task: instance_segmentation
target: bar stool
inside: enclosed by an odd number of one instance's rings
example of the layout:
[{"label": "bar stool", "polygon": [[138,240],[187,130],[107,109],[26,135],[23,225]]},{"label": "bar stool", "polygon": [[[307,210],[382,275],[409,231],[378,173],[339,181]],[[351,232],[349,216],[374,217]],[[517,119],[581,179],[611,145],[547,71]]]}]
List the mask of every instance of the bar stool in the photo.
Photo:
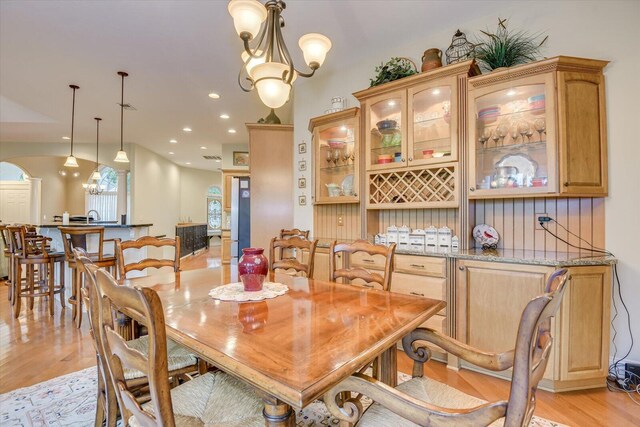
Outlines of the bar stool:
[{"label": "bar stool", "polygon": [[[115,249],[115,239],[104,239],[104,227],[93,227],[80,226],[76,227],[59,227],[62,237],[65,259],[72,272],[71,280],[72,284],[72,294],[68,301],[73,306],[73,317],[77,328],[81,327],[83,311],[82,306],[82,299],[80,290],[83,285],[84,276],[83,272],[78,270],[73,252],[73,248],[79,248],[85,250],[88,254],[91,261],[99,268],[107,268],[112,274],[116,266]],[[97,248],[97,252],[93,253],[89,251],[88,243],[90,236],[97,236],[98,240]],[[104,244],[108,242],[114,242],[114,254],[104,255]]]},{"label": "bar stool", "polygon": [[12,297],[12,285],[13,263],[11,250],[10,245],[10,241],[9,234],[6,224],[0,224],[0,234],[2,239],[3,245],[3,257],[7,258],[8,264],[8,271],[7,278],[5,281],[5,286],[8,286],[8,300],[11,301]]},{"label": "bar stool", "polygon": [[[64,280],[63,265],[60,266],[60,282],[55,285],[55,263],[64,263],[64,253],[48,253],[47,248],[48,238],[28,232],[26,226],[8,226],[11,248],[15,248],[12,283],[12,296],[14,312],[14,318],[18,318],[21,310],[22,298],[27,298],[28,309],[33,310],[35,297],[47,297],[50,315],[54,315],[54,294],[59,294],[62,307],[64,308]],[[22,280],[22,269],[24,265],[26,270],[25,281]]]}]

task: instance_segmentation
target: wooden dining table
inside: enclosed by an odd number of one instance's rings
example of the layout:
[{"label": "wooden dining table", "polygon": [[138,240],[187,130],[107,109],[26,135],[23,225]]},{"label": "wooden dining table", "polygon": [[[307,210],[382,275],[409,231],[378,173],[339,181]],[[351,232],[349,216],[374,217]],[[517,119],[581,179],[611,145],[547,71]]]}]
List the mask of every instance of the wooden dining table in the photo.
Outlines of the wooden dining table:
[{"label": "wooden dining table", "polygon": [[[266,426],[295,426],[295,410],[301,409],[320,397],[327,390],[352,374],[380,355],[381,380],[392,386],[396,386],[396,343],[444,307],[446,302],[426,298],[280,274],[270,274],[266,280],[286,284],[290,290],[283,295],[257,302],[229,302],[212,299],[208,294],[211,289],[234,280],[226,267],[193,270],[175,273],[164,273],[119,281],[121,285],[133,287],[148,287],[155,290],[162,301],[168,337],[188,348],[204,360],[223,371],[244,381],[259,390],[263,399]],[[143,324],[144,320],[122,310]]]}]

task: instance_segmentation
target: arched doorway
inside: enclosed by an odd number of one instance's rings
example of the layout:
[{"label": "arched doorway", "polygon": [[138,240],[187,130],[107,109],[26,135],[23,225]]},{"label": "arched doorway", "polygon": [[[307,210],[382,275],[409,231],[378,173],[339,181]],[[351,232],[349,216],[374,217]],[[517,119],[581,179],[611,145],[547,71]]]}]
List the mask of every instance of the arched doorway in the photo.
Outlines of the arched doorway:
[{"label": "arched doorway", "polygon": [[11,162],[0,162],[0,221],[4,223],[22,223],[37,222],[39,218],[31,218],[31,207],[33,203],[39,203],[39,200],[32,201],[31,183],[27,172],[18,166],[12,163]]}]

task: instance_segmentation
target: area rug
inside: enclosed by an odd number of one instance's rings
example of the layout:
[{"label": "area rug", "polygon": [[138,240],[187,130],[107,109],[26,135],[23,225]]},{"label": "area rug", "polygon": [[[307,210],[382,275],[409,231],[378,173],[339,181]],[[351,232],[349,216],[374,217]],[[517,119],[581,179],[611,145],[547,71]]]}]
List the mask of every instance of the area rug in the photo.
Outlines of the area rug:
[{"label": "area rug", "polygon": [[[19,389],[0,395],[0,426],[5,427],[87,427],[93,425],[96,402],[95,398],[97,383],[95,366],[76,372],[58,377],[32,386]],[[301,427],[320,426],[337,426],[339,421],[331,416],[322,402],[316,401],[297,414],[297,426]],[[567,426],[534,416],[529,427],[565,427]],[[410,377],[404,374],[399,374],[399,382],[407,381]]]}]

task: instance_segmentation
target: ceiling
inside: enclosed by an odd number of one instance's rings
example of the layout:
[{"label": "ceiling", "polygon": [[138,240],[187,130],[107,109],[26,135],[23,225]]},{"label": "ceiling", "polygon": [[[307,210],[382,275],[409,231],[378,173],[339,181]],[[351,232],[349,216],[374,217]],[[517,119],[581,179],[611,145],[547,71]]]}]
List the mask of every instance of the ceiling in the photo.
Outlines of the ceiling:
[{"label": "ceiling", "polygon": [[[137,110],[125,112],[124,142],[139,144],[181,165],[189,161],[194,168],[214,169],[221,165],[203,159],[202,155],[221,155],[221,144],[247,142],[246,124],[269,114],[255,93],[243,93],[236,83],[240,62],[241,42],[234,29],[224,1],[114,0],[1,0],[0,5],[0,142],[69,143],[61,138],[70,134],[71,82],[80,86],[76,99],[76,142],[95,142],[95,117],[102,117],[100,142],[119,143],[120,70],[130,73],[125,82],[125,101]],[[414,34],[453,28],[459,23],[498,8],[502,2],[450,1],[314,1],[290,0],[283,14],[287,24],[282,32],[298,67],[304,64],[296,41],[303,33],[320,32],[332,39],[333,47],[319,73],[339,72],[341,67],[375,51],[376,46]],[[285,122],[291,122],[293,108],[288,104],[276,112]],[[217,101],[207,97],[212,90],[222,96]],[[230,120],[219,119],[221,113],[230,114]],[[189,133],[181,131],[186,125],[194,130]],[[371,49],[354,49],[354,46],[371,46]],[[228,133],[229,127],[238,130],[235,134]],[[178,140],[177,144],[168,143],[172,139]],[[295,84],[305,84],[300,78]]]}]

